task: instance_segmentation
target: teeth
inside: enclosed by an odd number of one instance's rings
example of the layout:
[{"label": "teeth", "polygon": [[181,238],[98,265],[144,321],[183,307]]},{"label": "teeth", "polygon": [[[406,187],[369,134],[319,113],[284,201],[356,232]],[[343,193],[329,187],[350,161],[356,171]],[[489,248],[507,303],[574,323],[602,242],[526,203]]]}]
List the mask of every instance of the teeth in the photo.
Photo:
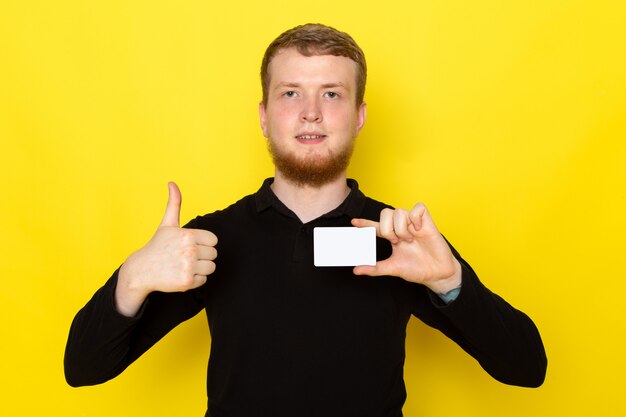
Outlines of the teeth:
[{"label": "teeth", "polygon": [[298,136],[298,138],[307,140],[312,139],[318,139],[324,137],[321,135],[300,135],[302,136]]}]

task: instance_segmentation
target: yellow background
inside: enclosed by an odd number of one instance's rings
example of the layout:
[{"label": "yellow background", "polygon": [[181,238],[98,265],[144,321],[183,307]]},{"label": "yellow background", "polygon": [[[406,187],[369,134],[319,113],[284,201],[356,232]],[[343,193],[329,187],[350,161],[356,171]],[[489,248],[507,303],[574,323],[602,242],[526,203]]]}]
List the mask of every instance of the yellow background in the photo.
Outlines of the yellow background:
[{"label": "yellow background", "polygon": [[420,200],[428,205],[438,225],[490,288],[532,317],[542,332],[549,358],[547,381],[536,391],[497,384],[452,342],[413,319],[409,327],[405,376],[409,395],[404,411],[406,416],[625,416],[624,396],[624,245],[626,201],[626,11],[622,0],[330,1],[211,2],[207,1],[3,1],[0,10],[0,165],[2,180],[0,212],[2,369],[0,415],[101,416],[201,416],[205,408],[205,371],[210,339],[203,314],[181,326],[114,381],[95,387],[72,389],[65,385],[62,370],[64,344],[72,317],[127,255],[149,239],[163,214],[169,180],[177,181],[184,195],[182,220],[218,209],[257,189],[273,171],[258,124],[257,109],[260,93],[258,70],[265,46],[283,30],[307,21],[327,23],[352,34],[366,52],[370,69],[367,97],[369,116],[349,171],[368,195],[407,209]]}]

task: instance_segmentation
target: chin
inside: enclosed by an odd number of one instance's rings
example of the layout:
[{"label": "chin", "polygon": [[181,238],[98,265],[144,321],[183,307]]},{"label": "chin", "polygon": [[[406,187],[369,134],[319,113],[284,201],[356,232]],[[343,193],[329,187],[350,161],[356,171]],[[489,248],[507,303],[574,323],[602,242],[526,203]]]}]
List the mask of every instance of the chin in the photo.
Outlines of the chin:
[{"label": "chin", "polygon": [[268,143],[268,149],[272,157],[276,170],[280,172],[289,182],[299,186],[303,186],[320,187],[333,181],[344,175],[349,164],[353,149],[352,144],[338,152],[327,151],[326,155],[321,155],[317,152],[300,157],[297,156],[293,153],[284,152],[276,147],[271,140]]}]

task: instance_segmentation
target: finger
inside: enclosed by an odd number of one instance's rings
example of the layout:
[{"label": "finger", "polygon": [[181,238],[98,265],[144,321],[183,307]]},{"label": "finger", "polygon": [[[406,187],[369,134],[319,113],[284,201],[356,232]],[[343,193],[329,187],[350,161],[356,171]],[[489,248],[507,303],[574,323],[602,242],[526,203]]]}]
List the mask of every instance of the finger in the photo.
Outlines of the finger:
[{"label": "finger", "polygon": [[205,275],[196,274],[198,275],[194,275],[194,281],[193,286],[189,289],[197,288],[205,284],[207,280],[207,276]]},{"label": "finger", "polygon": [[351,220],[351,224],[356,227],[374,227],[376,230],[376,234],[378,237],[382,237],[380,234],[379,222],[374,221],[366,219],[356,218],[355,218]]},{"label": "finger", "polygon": [[217,251],[214,247],[210,246],[198,245],[195,247],[197,248],[197,252],[196,254],[197,260],[207,260],[211,261],[216,259],[217,255]]},{"label": "finger", "polygon": [[211,246],[211,247],[216,245],[218,241],[217,236],[213,233],[207,230],[197,229],[190,229],[193,231],[194,241],[198,245]]},{"label": "finger", "polygon": [[182,197],[181,193],[177,185],[173,182],[169,182],[168,187],[169,195],[165,213],[161,222],[160,227],[169,226],[179,227],[180,209],[181,205]]},{"label": "finger", "polygon": [[214,262],[207,260],[202,260],[195,262],[194,269],[194,274],[198,275],[202,275],[206,276],[212,274],[215,270],[216,266]]},{"label": "finger", "polygon": [[357,266],[353,268],[353,273],[356,275],[362,275],[375,276],[376,274],[376,267],[374,266]]},{"label": "finger", "polygon": [[411,223],[413,223],[413,230],[410,231],[415,236],[422,233],[427,229],[431,229],[436,230],[437,228],[426,207],[423,203],[418,203],[413,208],[409,214],[409,218],[411,219]]},{"label": "finger", "polygon": [[422,228],[424,224],[425,216],[429,216],[427,209],[423,203],[417,203],[409,213],[409,218],[411,223],[413,227],[412,229],[410,228],[411,233],[414,235],[419,232]]},{"label": "finger", "polygon": [[354,267],[353,272],[356,275],[379,276],[392,275],[393,274],[390,268],[390,264],[386,261],[380,261],[382,262],[377,262],[375,266],[362,265]]},{"label": "finger", "polygon": [[395,234],[394,229],[393,217],[394,209],[386,208],[381,211],[380,220],[380,236],[396,244],[399,240],[397,235]]},{"label": "finger", "polygon": [[410,232],[408,227],[410,223],[409,218],[409,212],[403,209],[399,208],[394,211],[393,215],[394,231],[397,236],[401,239],[409,241],[413,241],[413,236]]}]

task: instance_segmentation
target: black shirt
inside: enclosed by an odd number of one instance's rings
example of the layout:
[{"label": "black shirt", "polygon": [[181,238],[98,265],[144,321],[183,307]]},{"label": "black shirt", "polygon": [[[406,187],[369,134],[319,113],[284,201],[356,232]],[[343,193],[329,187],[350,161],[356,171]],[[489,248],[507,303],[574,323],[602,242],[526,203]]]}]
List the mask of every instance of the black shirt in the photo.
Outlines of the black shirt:
[{"label": "black shirt", "polygon": [[[216,270],[202,287],[182,293],[152,293],[136,317],[127,318],[117,313],[114,304],[117,271],[76,316],[69,335],[65,359],[66,378],[72,386],[98,384],[116,376],[175,326],[205,309],[212,338],[207,377],[208,416],[219,417],[285,416],[366,417],[401,416],[406,395],[403,378],[406,327],[411,314],[443,332],[479,361],[485,370],[501,382],[525,386],[539,386],[545,377],[546,357],[538,331],[530,319],[484,287],[468,264],[452,249],[462,266],[463,286],[459,298],[447,305],[425,287],[394,277],[354,276],[351,267],[314,267],[312,228],[322,226],[349,226],[352,218],[379,219],[380,211],[388,206],[364,196],[353,179],[347,181],[352,191],[340,206],[305,225],[271,191],[272,178],[266,180],[260,190],[225,209],[194,219],[184,227],[209,230],[218,235]],[[390,243],[377,238],[377,259],[386,259],[391,253]]]}]

